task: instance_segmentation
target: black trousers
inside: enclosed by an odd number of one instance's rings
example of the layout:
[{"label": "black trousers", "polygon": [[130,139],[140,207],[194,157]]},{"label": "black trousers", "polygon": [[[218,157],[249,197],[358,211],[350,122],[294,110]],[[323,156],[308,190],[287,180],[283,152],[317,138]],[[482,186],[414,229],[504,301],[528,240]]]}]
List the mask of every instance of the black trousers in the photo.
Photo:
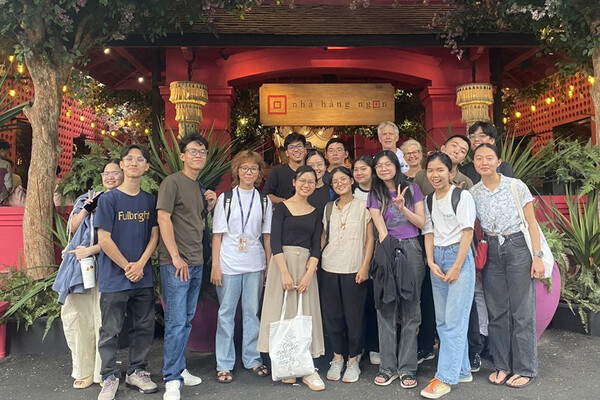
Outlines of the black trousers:
[{"label": "black trousers", "polygon": [[324,327],[332,344],[333,350],[336,354],[343,354],[348,353],[348,357],[351,358],[361,354],[364,346],[365,328],[365,307],[367,292],[367,286],[366,281],[358,285],[355,280],[357,274],[341,274],[331,273],[323,270],[321,274],[321,302]]},{"label": "black trousers", "polygon": [[380,352],[379,345],[378,329],[377,314],[374,303],[374,298],[373,281],[370,279],[364,283],[367,285],[367,293],[365,311],[366,330],[365,339],[365,350],[368,352]]},{"label": "black trousers", "polygon": [[469,356],[472,357],[476,353],[481,354],[483,347],[483,341],[480,332],[479,321],[477,307],[476,303],[474,298],[472,305],[469,322],[468,329],[468,334]]},{"label": "black trousers", "polygon": [[418,349],[426,351],[433,352],[433,347],[435,342],[436,330],[435,310],[434,305],[432,290],[430,272],[426,271],[421,290],[421,323],[418,335]]},{"label": "black trousers", "polygon": [[101,359],[101,374],[103,380],[113,375],[120,379],[121,373],[117,364],[118,336],[123,326],[126,312],[131,319],[132,324],[129,333],[129,365],[127,371],[128,376],[137,370],[145,370],[148,363],[146,357],[151,348],[154,338],[155,313],[154,302],[154,289],[151,287],[111,293],[101,293],[100,304],[102,324],[99,333],[98,349]]}]

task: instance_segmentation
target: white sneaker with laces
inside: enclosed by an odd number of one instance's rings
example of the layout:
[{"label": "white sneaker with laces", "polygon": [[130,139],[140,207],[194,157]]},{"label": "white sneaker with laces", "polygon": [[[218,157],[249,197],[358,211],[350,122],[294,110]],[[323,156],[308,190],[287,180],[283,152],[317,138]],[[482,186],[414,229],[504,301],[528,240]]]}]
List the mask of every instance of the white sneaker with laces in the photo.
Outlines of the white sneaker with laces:
[{"label": "white sneaker with laces", "polygon": [[181,385],[179,380],[173,380],[165,383],[165,392],[163,396],[163,400],[179,400],[180,398],[180,385]]},{"label": "white sneaker with laces", "polygon": [[326,379],[333,381],[337,381],[341,378],[341,374],[344,364],[344,359],[342,358],[338,358],[334,356],[334,357],[330,363],[331,366],[328,371],[326,375]]},{"label": "white sneaker with laces", "polygon": [[181,375],[183,379],[184,386],[196,386],[201,384],[202,383],[202,379],[200,377],[193,375],[186,369],[184,369],[181,374]]},{"label": "white sneaker with laces", "polygon": [[357,381],[358,381],[361,371],[358,364],[357,360],[353,360],[351,359],[347,361],[345,373],[344,373],[342,381],[348,383],[353,383]]},{"label": "white sneaker with laces", "polygon": [[320,391],[325,389],[325,386],[317,371],[313,372],[313,373],[302,378],[303,383],[305,383],[311,390],[316,391]]}]

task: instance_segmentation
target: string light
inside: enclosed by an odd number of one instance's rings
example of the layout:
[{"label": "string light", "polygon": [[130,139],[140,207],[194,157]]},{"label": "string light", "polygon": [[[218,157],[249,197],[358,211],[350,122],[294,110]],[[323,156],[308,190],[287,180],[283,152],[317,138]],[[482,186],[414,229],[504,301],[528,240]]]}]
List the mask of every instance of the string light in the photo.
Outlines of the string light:
[{"label": "string light", "polygon": [[24,74],[25,70],[25,66],[22,64],[18,64],[17,69],[18,73],[20,74]]},{"label": "string light", "polygon": [[112,137],[116,136],[116,132],[114,130],[110,132],[111,136],[114,136]]},{"label": "string light", "polygon": [[63,93],[66,93],[68,91],[68,87],[67,85],[63,85],[62,90]]},{"label": "string light", "polygon": [[515,117],[518,118],[520,118],[522,116],[521,112],[517,111],[515,113]]},{"label": "string light", "polygon": [[93,130],[96,126],[96,123],[94,122],[93,121],[90,125],[90,126]]},{"label": "string light", "polygon": [[532,112],[535,112],[536,110],[536,106],[535,105],[531,105],[530,109],[531,109]]},{"label": "string light", "polygon": [[101,135],[106,135],[106,130],[102,129],[101,131]]},{"label": "string light", "polygon": [[149,134],[150,132],[150,131],[147,127],[144,131],[145,134]]},{"label": "string light", "polygon": [[114,113],[114,109],[112,108],[107,108],[107,112],[109,115],[113,115]]},{"label": "string light", "polygon": [[85,121],[85,118],[82,114],[79,118],[80,121],[83,122]]},{"label": "string light", "polygon": [[508,121],[508,118],[507,117],[503,117],[503,122],[505,125]]},{"label": "string light", "polygon": [[123,127],[125,125],[125,121],[124,120],[120,120],[119,122],[119,126]]},{"label": "string light", "polygon": [[15,60],[15,56],[13,55],[9,55],[8,58],[9,62],[11,63]]},{"label": "string light", "polygon": [[110,54],[111,50],[110,48],[104,48],[103,53],[104,51],[105,56],[106,55]]},{"label": "string light", "polygon": [[139,121],[138,123],[137,121],[135,124],[136,127],[139,127],[140,125]]},{"label": "string light", "polygon": [[545,99],[546,104],[550,105],[552,101],[553,100],[549,97]]},{"label": "string light", "polygon": [[239,118],[241,119],[239,121],[241,125],[246,125],[248,123],[248,119],[244,118]]},{"label": "string light", "polygon": [[573,90],[569,90],[568,93],[569,98],[572,98],[573,96]]},{"label": "string light", "polygon": [[132,121],[128,121],[127,124],[128,127],[130,127],[134,124],[133,123]]},{"label": "string light", "polygon": [[593,76],[588,76],[588,82],[592,85],[594,85],[595,79]]},{"label": "string light", "polygon": [[139,78],[138,76],[138,81],[139,83],[143,83],[144,81],[144,77],[140,76]]},{"label": "string light", "polygon": [[16,95],[16,90],[12,89],[10,89],[9,92],[8,92],[11,97],[15,97]]},{"label": "string light", "polygon": [[71,112],[72,111],[68,110],[65,115],[66,115],[67,118],[70,118],[71,114]]},{"label": "string light", "polygon": [[553,95],[551,98],[551,102],[554,103],[555,102],[555,98]]}]

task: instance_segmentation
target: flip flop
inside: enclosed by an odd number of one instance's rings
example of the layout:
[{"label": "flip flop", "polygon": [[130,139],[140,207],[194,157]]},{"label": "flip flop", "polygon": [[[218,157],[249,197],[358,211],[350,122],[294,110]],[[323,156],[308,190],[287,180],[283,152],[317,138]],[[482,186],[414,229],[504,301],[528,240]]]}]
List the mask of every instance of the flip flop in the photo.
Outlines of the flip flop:
[{"label": "flip flop", "polygon": [[522,376],[517,374],[514,374],[517,376],[513,381],[523,378],[527,378],[528,380],[525,384],[521,385],[518,385],[510,384],[507,382],[506,381],[505,385],[511,388],[520,389],[524,388],[528,386],[534,381],[535,377]]},{"label": "flip flop", "polygon": [[82,379],[78,379],[74,381],[73,386],[74,389],[84,389],[90,386],[94,383],[93,380],[93,376],[89,376],[87,377]]},{"label": "flip flop", "polygon": [[[502,381],[498,382],[495,382],[495,381],[488,378],[489,383],[493,384],[494,385],[504,385],[506,382],[512,375],[508,373],[507,372],[505,377]],[[499,373],[505,371],[497,370],[493,373],[495,374],[495,378],[497,378]]]},{"label": "flip flop", "polygon": [[218,371],[217,374],[217,380],[218,382],[223,384],[227,384],[232,383],[233,379],[231,371],[226,370],[224,371]]}]

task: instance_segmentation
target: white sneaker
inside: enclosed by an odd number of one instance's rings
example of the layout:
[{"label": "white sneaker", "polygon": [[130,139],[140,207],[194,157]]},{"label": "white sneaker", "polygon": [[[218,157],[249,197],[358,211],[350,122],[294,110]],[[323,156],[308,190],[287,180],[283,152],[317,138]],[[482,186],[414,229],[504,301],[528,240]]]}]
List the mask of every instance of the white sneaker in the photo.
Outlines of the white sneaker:
[{"label": "white sneaker", "polygon": [[179,400],[180,398],[180,381],[178,380],[173,380],[165,383],[165,392],[163,396],[163,400]]},{"label": "white sneaker", "polygon": [[192,375],[187,369],[184,369],[181,374],[185,386],[196,386],[202,383],[202,379],[200,377]]},{"label": "white sneaker", "polygon": [[381,360],[380,353],[378,352],[370,351],[369,354],[370,363],[373,365],[379,365],[381,364]]},{"label": "white sneaker", "polygon": [[302,378],[303,383],[305,383],[311,390],[316,391],[320,391],[325,389],[325,386],[317,371],[313,372],[313,373]]},{"label": "white sneaker", "polygon": [[344,364],[344,359],[342,358],[338,358],[334,356],[334,357],[330,363],[331,366],[328,371],[326,375],[326,378],[331,381],[337,381],[341,378],[341,374]]},{"label": "white sneaker", "polygon": [[351,359],[347,361],[345,373],[344,373],[342,381],[348,383],[353,383],[357,381],[358,381],[361,371],[358,362],[355,360],[351,360]]}]

